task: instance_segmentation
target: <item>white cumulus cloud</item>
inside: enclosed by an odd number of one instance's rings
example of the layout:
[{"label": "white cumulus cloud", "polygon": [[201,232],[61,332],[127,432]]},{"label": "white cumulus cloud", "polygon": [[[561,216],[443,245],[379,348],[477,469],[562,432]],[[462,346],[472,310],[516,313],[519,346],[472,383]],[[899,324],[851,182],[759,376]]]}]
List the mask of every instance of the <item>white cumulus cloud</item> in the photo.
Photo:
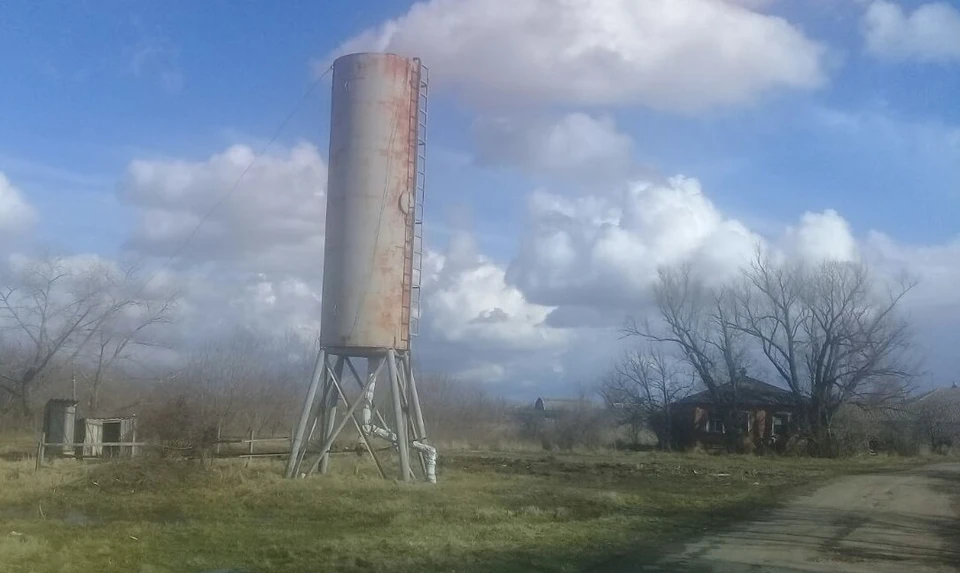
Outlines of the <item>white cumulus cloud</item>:
[{"label": "white cumulus cloud", "polygon": [[262,273],[224,273],[224,269],[219,267],[212,269],[194,269],[178,274],[175,279],[181,286],[184,296],[180,304],[181,330],[185,341],[216,338],[236,329],[243,329],[277,337],[291,332],[304,340],[314,340],[319,333],[320,317],[320,281],[290,276],[273,276]]},{"label": "white cumulus cloud", "polygon": [[25,199],[19,189],[12,184],[2,172],[0,172],[0,236],[18,234],[29,228],[36,222],[37,218],[35,210]]},{"label": "white cumulus cloud", "polygon": [[753,255],[760,239],[739,221],[724,216],[704,194],[698,180],[677,176],[661,183],[635,182],[619,195],[569,198],[542,192],[535,194],[530,201],[530,231],[521,244],[520,253],[511,265],[506,278],[534,302],[546,305],[609,309],[616,314],[645,300],[659,267],[690,261],[700,265],[705,274],[718,279],[728,276]]},{"label": "white cumulus cloud", "polygon": [[535,118],[482,117],[474,123],[473,131],[478,163],[482,165],[504,165],[561,178],[588,179],[623,179],[635,166],[635,145],[632,137],[619,131],[612,118],[605,116],[596,117],[582,113],[572,113],[555,119]]},{"label": "white cumulus cloud", "polygon": [[[625,182],[573,196],[538,190],[529,196],[528,217],[515,257],[500,261],[480,252],[468,234],[459,233],[446,246],[430,245],[423,261],[423,311],[420,336],[415,343],[419,364],[427,371],[442,371],[474,381],[494,384],[508,392],[534,384],[568,389],[578,382],[590,383],[620,349],[617,329],[627,316],[652,316],[651,293],[659,266],[689,262],[705,277],[718,282],[735,277],[740,267],[752,259],[758,245],[807,260],[867,260],[884,279],[906,270],[921,279],[917,301],[906,306],[922,325],[934,325],[936,317],[960,315],[960,297],[953,287],[960,278],[960,250],[956,245],[908,246],[875,232],[858,238],[842,215],[832,210],[804,213],[795,224],[763,237],[712,202],[696,179],[678,176],[666,180]],[[309,339],[319,330],[325,170],[315,148],[303,146],[258,161],[236,193],[215,210],[182,258],[186,264],[162,273],[158,281],[184,290],[179,329],[185,342],[240,328],[275,334],[292,331]],[[138,226],[133,244],[145,252],[165,255],[169,247],[179,243],[252,158],[250,149],[238,146],[203,161],[142,161],[132,163],[122,189],[125,199],[143,214],[159,212],[167,227]],[[929,339],[930,348],[941,342],[936,336]]]},{"label": "white cumulus cloud", "polygon": [[255,271],[295,269],[319,273],[321,267],[325,208],[326,165],[315,146],[301,144],[280,154],[257,157],[249,146],[235,145],[202,161],[166,160],[134,160],[129,166],[120,187],[120,199],[138,210],[139,224],[129,242],[130,247],[142,253],[159,256],[170,256],[189,240],[180,258],[189,263],[225,261],[247,261]]},{"label": "white cumulus cloud", "polygon": [[693,112],[713,107],[748,103],[773,89],[814,89],[826,82],[823,47],[785,19],[760,12],[758,2],[716,0],[518,0],[493,6],[488,0],[428,0],[414,4],[405,15],[365,31],[341,45],[331,56],[360,51],[388,51],[422,58],[430,68],[436,85],[448,87],[479,104],[500,105],[520,102],[601,105],[640,104],[663,110]]},{"label": "white cumulus cloud", "polygon": [[853,261],[859,258],[857,242],[847,221],[834,210],[829,209],[821,213],[808,212],[803,214],[799,226],[787,228],[784,244],[787,254],[809,261],[835,260],[840,261]]},{"label": "white cumulus cloud", "polygon": [[552,308],[530,303],[518,289],[505,282],[505,266],[477,252],[474,242],[467,233],[459,233],[453,237],[444,253],[429,251],[424,264],[424,308],[421,334],[415,345],[424,364],[434,371],[444,371],[465,380],[500,385],[508,391],[540,378],[542,369],[561,368],[561,359],[571,343],[573,335],[570,331],[554,328],[544,323]]},{"label": "white cumulus cloud", "polygon": [[427,294],[425,309],[425,319],[429,335],[447,340],[518,351],[541,349],[561,345],[565,342],[563,333],[544,325],[544,321],[552,308],[530,303],[517,288],[506,283],[504,267],[476,252],[472,239],[467,235],[461,234],[454,237],[446,254],[433,254],[435,269],[425,280],[424,288]]},{"label": "white cumulus cloud", "polygon": [[896,60],[915,60],[927,62],[960,62],[960,10],[946,1],[922,4],[909,13],[896,3],[885,0],[876,0],[871,3],[864,14],[863,23],[867,52],[881,58]]}]

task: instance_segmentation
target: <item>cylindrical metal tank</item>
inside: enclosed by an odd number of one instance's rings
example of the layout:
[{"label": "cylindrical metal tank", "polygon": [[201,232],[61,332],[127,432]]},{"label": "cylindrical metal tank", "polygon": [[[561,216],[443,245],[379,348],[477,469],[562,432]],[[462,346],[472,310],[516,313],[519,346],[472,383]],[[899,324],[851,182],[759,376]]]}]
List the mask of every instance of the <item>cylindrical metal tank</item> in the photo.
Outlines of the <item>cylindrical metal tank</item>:
[{"label": "cylindrical metal tank", "polygon": [[390,348],[409,349],[414,209],[418,136],[418,104],[421,66],[418,60],[382,53],[360,53],[341,57],[334,62],[322,298],[321,341],[326,348],[360,353],[364,350]]},{"label": "cylindrical metal tank", "polygon": [[43,413],[43,431],[45,435],[45,442],[59,445],[48,447],[47,452],[52,455],[72,455],[75,432],[77,403],[73,400],[59,399],[50,399],[45,405]]}]

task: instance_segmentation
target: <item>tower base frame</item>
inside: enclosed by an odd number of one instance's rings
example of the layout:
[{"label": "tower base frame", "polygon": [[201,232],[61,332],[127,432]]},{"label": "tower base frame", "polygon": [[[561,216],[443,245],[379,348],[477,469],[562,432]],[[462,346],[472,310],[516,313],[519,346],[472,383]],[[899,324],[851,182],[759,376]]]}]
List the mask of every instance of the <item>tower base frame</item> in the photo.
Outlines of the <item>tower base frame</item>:
[{"label": "tower base frame", "polygon": [[[359,435],[364,448],[374,461],[381,476],[387,478],[386,473],[373,445],[374,438],[388,441],[396,451],[399,459],[399,480],[407,482],[421,480],[436,484],[437,450],[428,442],[409,350],[385,349],[364,349],[361,353],[354,349],[320,348],[299,420],[291,440],[291,451],[285,474],[287,478],[304,477],[316,471],[327,474],[332,446],[345,427],[351,422]],[[376,406],[378,381],[387,385],[392,409],[392,429]],[[360,395],[351,402],[347,395],[345,386],[347,378],[352,378],[360,388]],[[367,376],[361,377],[352,359],[365,358],[367,362]],[[419,473],[413,469],[410,457],[414,451],[419,459]],[[321,447],[311,453],[308,445],[317,441]]]}]

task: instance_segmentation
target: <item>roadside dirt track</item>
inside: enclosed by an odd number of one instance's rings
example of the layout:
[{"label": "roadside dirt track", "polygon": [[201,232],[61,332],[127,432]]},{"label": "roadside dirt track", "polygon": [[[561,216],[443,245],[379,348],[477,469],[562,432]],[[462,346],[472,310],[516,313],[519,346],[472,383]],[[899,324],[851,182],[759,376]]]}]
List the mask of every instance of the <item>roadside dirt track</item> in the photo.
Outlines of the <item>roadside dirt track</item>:
[{"label": "roadside dirt track", "polygon": [[677,573],[848,572],[888,573],[934,573],[960,571],[960,464],[940,464],[895,474],[854,476],[840,479],[792,501],[761,519],[735,526],[724,532],[710,535],[688,544],[681,550],[664,558],[656,564],[643,566],[638,570]]}]

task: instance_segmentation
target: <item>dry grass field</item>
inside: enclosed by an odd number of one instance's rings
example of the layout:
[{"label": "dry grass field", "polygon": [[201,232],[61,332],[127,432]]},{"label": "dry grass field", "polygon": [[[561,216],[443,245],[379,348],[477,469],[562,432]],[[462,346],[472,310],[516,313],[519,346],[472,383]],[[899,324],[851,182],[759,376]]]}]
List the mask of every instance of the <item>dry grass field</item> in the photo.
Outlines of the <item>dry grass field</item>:
[{"label": "dry grass field", "polygon": [[448,452],[441,457],[439,485],[405,484],[376,479],[372,463],[352,455],[337,456],[332,475],[293,481],[281,480],[282,462],[256,462],[247,467],[237,460],[217,460],[207,468],[194,461],[148,459],[97,463],[60,460],[35,472],[33,460],[0,461],[0,572],[129,573],[359,571],[572,571],[614,569],[619,558],[656,560],[668,544],[686,539],[776,504],[793,488],[821,483],[839,475],[903,469],[923,460],[879,456],[838,460],[645,453],[610,453],[550,455],[543,453]]}]

